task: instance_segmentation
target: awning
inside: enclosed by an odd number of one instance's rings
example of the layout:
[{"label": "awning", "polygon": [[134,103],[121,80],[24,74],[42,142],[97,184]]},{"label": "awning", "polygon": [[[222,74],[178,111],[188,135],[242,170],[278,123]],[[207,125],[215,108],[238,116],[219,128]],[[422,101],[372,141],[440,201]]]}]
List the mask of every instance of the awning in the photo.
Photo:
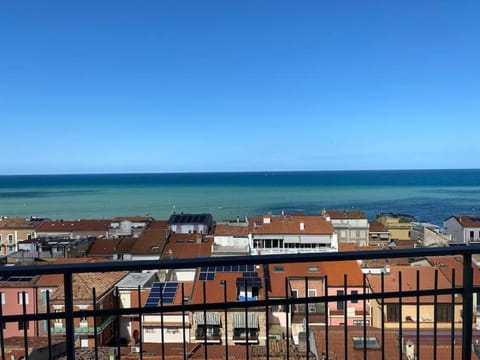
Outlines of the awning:
[{"label": "awning", "polygon": [[[245,328],[245,313],[234,313],[233,316],[233,328]],[[249,313],[247,314],[248,318],[248,328],[259,328],[259,323],[258,314],[254,313]]]},{"label": "awning", "polygon": [[206,323],[205,320],[204,314],[205,313],[201,312],[200,313],[196,313],[196,319],[197,325],[220,325],[220,315],[219,313],[211,312],[207,312],[206,315]]}]

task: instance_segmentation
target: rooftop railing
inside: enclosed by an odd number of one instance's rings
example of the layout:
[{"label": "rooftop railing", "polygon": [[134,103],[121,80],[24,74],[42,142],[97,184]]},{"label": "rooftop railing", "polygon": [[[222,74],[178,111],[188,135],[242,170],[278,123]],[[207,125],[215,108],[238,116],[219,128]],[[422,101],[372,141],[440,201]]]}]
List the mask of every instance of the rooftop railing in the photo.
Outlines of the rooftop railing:
[{"label": "rooftop railing", "polygon": [[[112,323],[109,345],[115,350],[110,352],[117,360],[125,356],[127,345],[120,340],[120,318],[129,316],[137,319],[140,332],[133,346],[127,348],[141,359],[145,357],[142,316],[159,315],[159,358],[166,358],[168,315],[179,315],[183,350],[178,354],[179,358],[188,359],[191,354],[190,342],[198,345],[198,333],[193,328],[193,315],[187,320],[188,314],[203,313],[203,319],[207,319],[207,312],[217,311],[223,315],[220,331],[215,330],[215,338],[220,337],[225,350],[225,359],[229,359],[229,352],[236,338],[242,334],[249,334],[239,346],[243,348],[246,360],[261,353],[264,359],[285,358],[324,359],[347,358],[353,348],[363,353],[363,359],[369,358],[368,352],[373,349],[384,359],[419,358],[418,354],[409,354],[409,346],[414,344],[417,349],[423,344],[433,345],[433,358],[437,357],[437,345],[447,340],[451,359],[455,358],[455,350],[461,343],[461,359],[470,359],[476,348],[472,345],[478,334],[474,330],[474,295],[480,292],[480,287],[473,284],[472,255],[480,252],[480,246],[315,253],[288,255],[270,255],[136,261],[114,261],[97,263],[65,264],[34,266],[5,266],[0,269],[0,276],[30,276],[46,274],[63,274],[63,311],[54,311],[48,295],[46,299],[46,312],[28,311],[26,293],[21,294],[22,313],[6,315],[3,303],[0,307],[0,325],[1,357],[6,360],[5,324],[18,323],[23,332],[23,345],[25,360],[32,349],[32,338],[28,336],[28,322],[48,322],[47,332],[48,346],[46,358],[54,359],[54,333],[64,334],[66,359],[74,360],[79,337],[82,333],[93,334],[93,358],[100,359],[99,333]],[[438,287],[438,270],[435,271],[434,287],[428,288],[419,285],[418,274],[415,286],[404,287],[400,277],[397,291],[372,291],[367,279],[367,270],[363,275],[363,292],[347,293],[348,281],[345,275],[344,291],[339,290],[336,295],[330,295],[328,277],[324,277],[325,296],[308,296],[307,290],[293,298],[287,273],[285,274],[284,297],[270,297],[268,291],[254,300],[242,301],[227,300],[227,284],[218,287],[218,291],[223,293],[223,301],[208,302],[204,289],[202,301],[194,303],[186,298],[183,283],[180,288],[182,299],[180,303],[164,305],[162,298],[157,306],[144,307],[140,285],[137,290],[137,306],[121,307],[117,288],[110,306],[98,308],[95,284],[88,284],[92,289],[92,309],[75,309],[73,274],[130,271],[190,269],[237,264],[257,266],[275,264],[340,262],[348,260],[378,260],[382,259],[439,257],[452,255],[461,258],[462,274],[453,273],[451,287]],[[280,338],[285,344],[281,351],[273,348],[274,341],[272,314],[280,312]],[[420,321],[421,298],[433,297],[433,312],[430,321]],[[327,310],[334,303],[342,310],[343,321],[333,326]],[[332,338],[338,329],[343,331],[343,355],[333,350]],[[390,353],[385,344],[392,328],[397,339],[396,354]],[[203,357],[208,358],[211,335],[204,330]],[[436,306],[440,296],[448,296],[452,300],[440,308]],[[293,316],[304,312],[300,323],[293,324]],[[357,307],[353,313],[346,308],[349,303],[355,303]],[[266,291],[270,286],[264,272],[263,286]],[[385,273],[380,273],[381,289],[385,286]],[[85,324],[87,318],[94,322],[84,329],[78,323]],[[407,299],[417,299],[409,305],[413,307],[406,312]],[[461,316],[458,320],[453,314],[461,307]],[[356,315],[354,326],[359,327],[353,330],[350,317]],[[304,289],[309,289],[309,278],[305,277]],[[241,313],[232,321],[231,312]],[[348,338],[355,333],[352,347]],[[389,299],[399,299],[392,307]],[[372,341],[372,328],[378,336]],[[312,316],[316,316],[314,328]],[[457,286],[459,278],[462,286]]]}]

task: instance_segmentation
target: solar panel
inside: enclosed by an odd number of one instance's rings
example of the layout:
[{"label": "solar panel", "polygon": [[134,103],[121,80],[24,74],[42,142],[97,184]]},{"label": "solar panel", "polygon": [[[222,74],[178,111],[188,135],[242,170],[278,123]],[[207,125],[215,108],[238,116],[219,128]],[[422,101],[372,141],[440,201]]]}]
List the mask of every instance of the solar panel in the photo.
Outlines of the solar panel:
[{"label": "solar panel", "polygon": [[215,278],[215,273],[207,273],[207,280],[214,280]]},{"label": "solar panel", "polygon": [[153,285],[146,302],[144,307],[152,307],[157,306],[161,303],[166,304],[173,304],[174,300],[178,287],[178,282],[162,283],[164,282],[157,282],[153,284]]}]

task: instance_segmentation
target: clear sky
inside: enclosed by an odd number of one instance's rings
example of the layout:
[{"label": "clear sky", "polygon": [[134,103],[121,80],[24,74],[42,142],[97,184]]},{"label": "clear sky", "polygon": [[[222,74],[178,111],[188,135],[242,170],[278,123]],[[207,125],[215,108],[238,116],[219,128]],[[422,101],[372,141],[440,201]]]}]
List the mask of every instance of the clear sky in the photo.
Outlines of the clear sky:
[{"label": "clear sky", "polygon": [[199,171],[383,169],[436,168],[480,168],[480,1],[404,0],[352,1],[206,0],[96,1],[2,0],[0,4],[0,174]]}]

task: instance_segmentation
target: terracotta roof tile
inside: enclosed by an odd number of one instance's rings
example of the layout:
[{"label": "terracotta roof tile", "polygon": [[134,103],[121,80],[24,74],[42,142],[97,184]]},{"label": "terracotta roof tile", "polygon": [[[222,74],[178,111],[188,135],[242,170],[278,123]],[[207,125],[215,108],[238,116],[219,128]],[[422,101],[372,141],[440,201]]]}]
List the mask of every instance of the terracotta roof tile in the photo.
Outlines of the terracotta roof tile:
[{"label": "terracotta roof tile", "polygon": [[[338,327],[328,327],[328,359],[346,359],[345,352],[344,329],[343,325]],[[384,345],[386,357],[388,358],[396,356],[399,352],[399,342],[397,338],[396,331],[389,330],[385,330],[385,344],[381,343],[382,336],[381,329],[367,327],[367,337],[375,337],[380,347]],[[364,359],[363,350],[363,346],[359,348],[355,348],[353,338],[358,337],[363,339],[364,333],[363,327],[348,327],[347,332],[348,336],[347,350],[349,359]],[[315,336],[316,344],[319,354],[326,352],[325,327],[312,326],[311,328]],[[367,359],[371,360],[382,359],[382,353],[380,349],[367,349]]]},{"label": "terracotta roof tile", "polygon": [[111,257],[114,252],[114,250],[118,245],[120,243],[121,239],[96,239],[90,246],[87,252],[87,255]]},{"label": "terracotta roof tile", "polygon": [[[418,270],[420,277],[420,289],[434,289],[434,284],[435,268],[431,267],[396,266],[390,266],[390,273],[384,276],[384,292],[399,292],[399,287],[400,271],[402,278],[402,283],[401,285],[402,291],[417,291],[417,286],[416,279]],[[377,294],[381,292],[381,275],[369,274],[367,278],[373,292]],[[438,274],[438,289],[451,289],[451,283],[440,271]],[[449,303],[451,302],[451,295],[438,295],[438,302]],[[401,301],[405,304],[412,303],[416,303],[416,297],[403,297]],[[433,303],[435,297],[431,296],[422,296],[420,300],[424,303]],[[386,298],[384,302],[398,302],[398,298]],[[462,302],[461,297],[457,297],[457,302]]]},{"label": "terracotta roof tile", "polygon": [[[331,223],[326,221],[322,216],[312,215],[284,215],[280,216],[264,215],[266,216],[254,217],[249,217],[249,232],[256,234],[295,234],[318,235],[329,235],[335,233]],[[263,219],[270,219],[266,221]]]},{"label": "terracotta roof tile", "polygon": [[480,215],[453,215],[454,218],[464,227],[476,227],[474,228],[480,227]]},{"label": "terracotta roof tile", "polygon": [[217,236],[231,236],[244,237],[248,236],[249,232],[249,228],[248,225],[244,224],[240,225],[235,225],[235,222],[233,225],[227,224],[217,224],[214,230],[214,235]]},{"label": "terracotta roof tile", "polygon": [[167,258],[176,258],[181,259],[185,258],[206,257],[211,256],[211,249],[213,242],[213,236],[203,237],[199,234],[172,234],[165,246],[162,257]]},{"label": "terracotta roof tile", "polygon": [[370,232],[388,232],[384,225],[384,224],[380,223],[382,222],[372,221],[374,222],[370,222],[369,227],[370,225]]},{"label": "terracotta roof tile", "polygon": [[141,237],[136,240],[130,251],[132,254],[143,255],[156,253],[160,254],[165,245],[168,234],[168,221],[163,221],[155,220],[150,223],[143,233]]},{"label": "terracotta roof tile", "polygon": [[[114,287],[116,283],[126,276],[128,272],[109,272],[107,273],[81,273],[73,274],[72,280],[73,286],[73,297],[75,301],[83,301],[91,303],[92,299],[92,287],[95,287],[97,298],[101,298],[105,293]],[[51,297],[52,302],[57,301],[64,301],[64,287],[63,284],[57,288]]]},{"label": "terracotta roof tile", "polygon": [[0,229],[4,228],[5,229],[34,229],[38,227],[43,221],[43,220],[37,221],[39,220],[34,220],[23,218],[9,218],[1,217],[0,220]]},{"label": "terracotta roof tile", "polygon": [[47,220],[42,223],[37,229],[38,232],[54,232],[77,231],[108,231],[112,220],[98,219],[80,219],[78,220]]}]

